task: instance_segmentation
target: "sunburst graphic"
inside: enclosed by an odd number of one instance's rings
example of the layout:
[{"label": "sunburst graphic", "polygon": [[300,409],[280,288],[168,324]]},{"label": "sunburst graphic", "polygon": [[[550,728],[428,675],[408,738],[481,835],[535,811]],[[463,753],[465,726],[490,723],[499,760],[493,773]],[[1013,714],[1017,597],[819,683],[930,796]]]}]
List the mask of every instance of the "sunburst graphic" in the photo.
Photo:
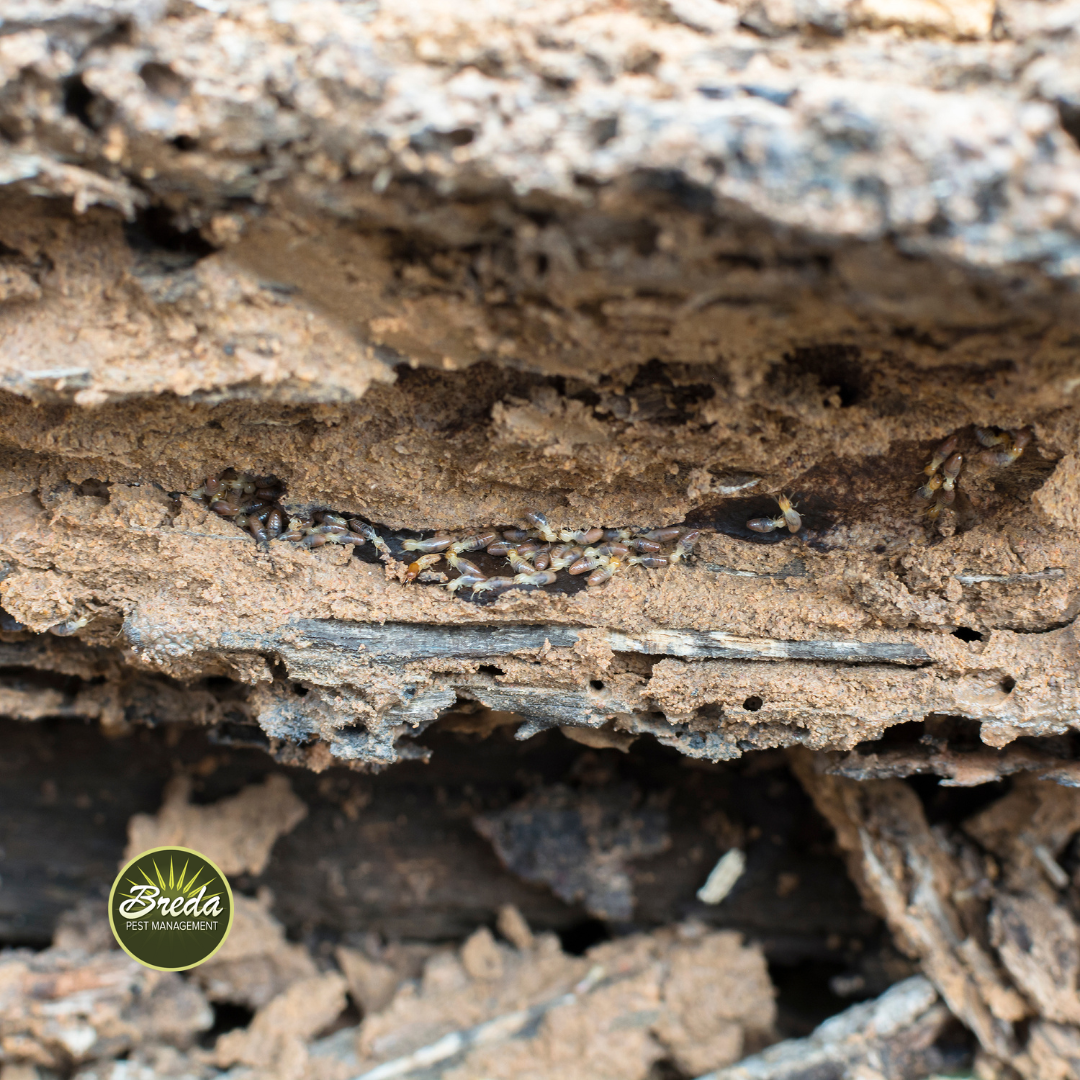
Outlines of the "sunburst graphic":
[{"label": "sunburst graphic", "polygon": [[[161,869],[158,865],[156,860],[152,860],[152,865],[157,877],[157,883],[151,878],[141,866],[137,868],[149,885],[160,888],[163,893],[169,892],[174,895],[169,898],[174,900],[176,894],[187,896],[199,885],[199,871],[196,871],[190,881],[185,885],[185,880],[190,860],[186,860],[178,878],[174,875],[174,862],[171,856],[169,862],[167,884]],[[133,878],[127,878],[128,883],[132,886],[141,886],[140,882]],[[129,892],[121,893],[125,898],[135,900],[137,896]],[[219,892],[204,897],[204,902],[221,895]]]}]

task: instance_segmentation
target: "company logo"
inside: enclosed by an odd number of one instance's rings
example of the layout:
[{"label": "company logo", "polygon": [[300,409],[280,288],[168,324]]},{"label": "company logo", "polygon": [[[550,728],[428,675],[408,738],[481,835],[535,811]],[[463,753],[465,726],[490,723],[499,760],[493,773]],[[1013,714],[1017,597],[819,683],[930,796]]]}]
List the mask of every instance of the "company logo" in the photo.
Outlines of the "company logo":
[{"label": "company logo", "polygon": [[115,937],[122,948],[142,965],[159,970],[179,971],[201,964],[222,946],[231,926],[233,914],[232,894],[226,878],[215,864],[196,851],[180,847],[159,847],[142,853],[123,867],[113,884],[109,899],[109,919]]}]

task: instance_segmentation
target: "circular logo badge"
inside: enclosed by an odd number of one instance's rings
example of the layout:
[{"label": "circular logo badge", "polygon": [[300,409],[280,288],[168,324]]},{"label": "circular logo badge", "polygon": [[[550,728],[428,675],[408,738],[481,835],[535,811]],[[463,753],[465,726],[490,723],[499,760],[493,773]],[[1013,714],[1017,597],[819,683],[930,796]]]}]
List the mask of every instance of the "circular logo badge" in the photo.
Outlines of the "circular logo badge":
[{"label": "circular logo badge", "polygon": [[120,946],[131,956],[145,966],[159,970],[176,971],[188,969],[205,961],[219,949],[227,937],[233,919],[233,899],[228,881],[217,866],[197,851],[180,847],[158,847],[144,852],[125,865],[114,882],[109,899],[109,916],[111,928]]}]

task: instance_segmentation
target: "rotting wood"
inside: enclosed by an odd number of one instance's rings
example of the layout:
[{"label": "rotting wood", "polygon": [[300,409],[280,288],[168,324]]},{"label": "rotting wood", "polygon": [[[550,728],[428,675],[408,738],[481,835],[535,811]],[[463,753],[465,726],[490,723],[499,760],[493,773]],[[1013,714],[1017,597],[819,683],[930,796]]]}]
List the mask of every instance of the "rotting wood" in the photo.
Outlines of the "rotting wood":
[{"label": "rotting wood", "polygon": [[948,1064],[933,1044],[952,1018],[929,980],[919,975],[896,984],[875,1000],[859,1003],[824,1022],[807,1038],[786,1040],[738,1063],[702,1076],[697,1080],[808,1080],[819,1077],[873,1076],[888,1080],[906,1080],[910,1077],[927,1075]]},{"label": "rotting wood", "polygon": [[[447,626],[403,623],[364,624],[330,620],[301,620],[269,638],[233,632],[222,635],[221,646],[224,651],[310,647],[331,649],[347,654],[361,653],[373,659],[406,662],[435,658],[478,659],[555,647],[573,647],[588,628],[555,624],[533,625],[496,624]],[[835,640],[792,641],[744,638],[720,631],[658,630],[636,635],[608,631],[606,639],[613,651],[658,656],[672,656],[690,659],[811,660],[862,663],[929,664],[932,658],[920,647],[906,642],[867,642]],[[136,644],[137,636],[128,628],[128,638]]]},{"label": "rotting wood", "polygon": [[941,750],[924,747],[868,753],[853,752],[836,758],[827,771],[832,774],[859,780],[899,778],[927,774],[939,776],[943,787],[972,787],[1023,772],[1070,787],[1080,787],[1080,761],[1069,760],[1027,747],[1011,747],[1007,749]]},{"label": "rotting wood", "polygon": [[870,907],[884,915],[900,947],[918,961],[954,1014],[976,1035],[984,1053],[1030,1080],[1073,1076],[1080,1043],[1080,931],[1070,910],[1071,878],[1060,869],[1061,855],[1080,828],[1080,791],[1030,777],[1023,778],[1016,789],[964,824],[962,831],[928,823],[916,793],[900,779],[859,781],[828,774],[828,760],[791,750],[794,770],[834,829],[852,875]]}]

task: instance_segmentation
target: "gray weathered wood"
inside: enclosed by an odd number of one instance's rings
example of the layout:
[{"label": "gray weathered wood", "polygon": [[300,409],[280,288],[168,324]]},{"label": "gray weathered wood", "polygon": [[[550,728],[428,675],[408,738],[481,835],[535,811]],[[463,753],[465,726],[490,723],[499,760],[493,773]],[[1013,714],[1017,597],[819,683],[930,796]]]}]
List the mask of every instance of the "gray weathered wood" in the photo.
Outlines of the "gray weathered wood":
[{"label": "gray weathered wood", "polygon": [[[367,624],[330,620],[302,620],[290,625],[286,634],[265,639],[232,633],[220,642],[225,650],[296,648],[299,639],[310,647],[329,649],[342,654],[360,654],[378,661],[406,662],[434,658],[477,659],[543,649],[546,641],[551,647],[572,647],[587,628],[553,624],[539,625],[504,624],[452,626],[398,623]],[[747,638],[720,631],[656,630],[634,635],[610,631],[606,636],[614,651],[695,659],[785,660],[833,661],[843,663],[928,664],[932,660],[922,648],[907,642],[862,642],[855,640],[815,640],[799,641]]]},{"label": "gray weathered wood", "polygon": [[325,620],[301,620],[292,629],[312,644],[352,652],[361,651],[374,659],[408,661],[433,658],[481,658],[543,648],[546,640],[553,647],[568,647],[576,643],[578,635],[576,628],[553,625],[432,625],[399,623],[367,624]]},{"label": "gray weathered wood", "polygon": [[904,642],[893,643],[826,640],[795,641],[745,638],[719,631],[706,632],[658,630],[635,636],[612,633],[607,635],[614,651],[696,658],[767,660],[807,660],[852,663],[878,662],[908,664],[930,663],[930,657],[920,647]]}]

